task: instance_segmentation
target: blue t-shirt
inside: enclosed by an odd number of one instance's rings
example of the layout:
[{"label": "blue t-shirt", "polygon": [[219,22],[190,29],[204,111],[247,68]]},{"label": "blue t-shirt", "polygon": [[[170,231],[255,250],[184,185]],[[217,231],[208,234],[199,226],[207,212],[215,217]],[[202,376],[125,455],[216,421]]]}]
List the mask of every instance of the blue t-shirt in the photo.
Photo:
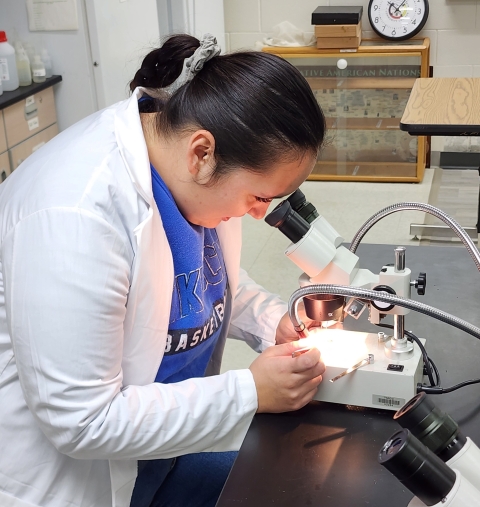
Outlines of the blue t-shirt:
[{"label": "blue t-shirt", "polygon": [[222,253],[216,230],[191,224],[181,214],[170,192],[153,166],[151,166],[153,195],[162,218],[163,224],[173,257],[174,271],[174,284],[168,334],[164,356],[156,377],[155,382],[172,383],[195,377],[203,377],[221,331],[224,314],[227,285],[227,277]]}]

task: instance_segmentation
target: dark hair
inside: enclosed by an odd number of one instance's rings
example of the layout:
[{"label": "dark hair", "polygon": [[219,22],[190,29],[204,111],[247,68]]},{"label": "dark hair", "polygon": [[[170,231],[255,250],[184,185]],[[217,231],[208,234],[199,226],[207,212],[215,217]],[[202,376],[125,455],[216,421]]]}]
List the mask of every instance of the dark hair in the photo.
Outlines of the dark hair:
[{"label": "dark hair", "polygon": [[[156,129],[165,135],[200,127],[211,132],[215,139],[215,156],[216,166],[211,176],[214,182],[234,168],[242,167],[254,172],[264,172],[276,162],[293,159],[293,156],[302,156],[308,153],[316,154],[322,146],[325,132],[325,118],[307,82],[297,69],[283,58],[267,53],[249,51],[217,56],[206,62],[202,70],[189,82],[183,85],[166,100],[156,99],[152,110],[161,111],[156,120]],[[198,39],[187,35],[173,35],[163,45],[146,56],[130,85],[131,92],[138,86],[156,89],[164,88],[173,83],[181,73],[184,59],[190,57],[200,45]]]}]

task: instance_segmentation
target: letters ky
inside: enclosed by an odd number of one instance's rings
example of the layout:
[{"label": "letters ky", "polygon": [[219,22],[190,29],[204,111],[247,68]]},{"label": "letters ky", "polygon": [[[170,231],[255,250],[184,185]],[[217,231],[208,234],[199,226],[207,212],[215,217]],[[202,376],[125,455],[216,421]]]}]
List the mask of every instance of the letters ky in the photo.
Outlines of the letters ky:
[{"label": "letters ky", "polygon": [[[204,307],[213,297],[217,296],[216,291],[222,290],[220,284],[224,281],[225,273],[222,256],[218,242],[211,238],[210,244],[205,243],[200,261],[203,266],[187,273],[180,273],[175,276],[172,298],[172,307],[170,324],[195,314],[205,311]],[[213,294],[208,291],[214,290]]]}]

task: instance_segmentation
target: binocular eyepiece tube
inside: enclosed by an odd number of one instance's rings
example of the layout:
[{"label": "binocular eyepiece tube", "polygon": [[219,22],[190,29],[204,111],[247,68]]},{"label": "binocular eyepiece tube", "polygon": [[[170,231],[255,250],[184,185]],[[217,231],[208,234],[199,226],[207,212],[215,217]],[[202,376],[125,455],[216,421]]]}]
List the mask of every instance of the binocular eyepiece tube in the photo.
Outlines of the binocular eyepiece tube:
[{"label": "binocular eyepiece tube", "polygon": [[310,228],[310,224],[295,211],[288,200],[284,200],[269,214],[265,217],[265,221],[271,226],[277,228],[293,243],[297,243],[306,235]]},{"label": "binocular eyepiece tube", "polygon": [[[437,505],[448,506],[480,506],[480,451],[473,441],[462,434],[456,422],[448,415],[439,410],[425,393],[420,393],[408,401],[393,417],[404,429],[396,432],[381,449],[378,458],[379,463],[385,467],[427,506]],[[413,502],[412,507],[420,504]]]},{"label": "binocular eyepiece tube", "polygon": [[422,392],[418,394],[408,402],[394,415],[394,419],[404,428],[408,429],[427,447],[452,468],[456,469],[480,491],[480,450],[470,438],[464,436],[457,424],[449,415],[439,410],[434,404],[431,398]]},{"label": "binocular eyepiece tube", "polygon": [[265,220],[270,226],[278,228],[285,236],[289,238],[292,243],[296,243],[306,235],[312,223],[319,215],[314,205],[307,201],[305,196],[302,191],[298,189],[285,200],[281,202],[275,207],[273,211],[266,216]]},{"label": "binocular eyepiece tube", "polygon": [[456,473],[416,438],[412,434],[409,430],[404,429],[398,431],[385,443],[378,456],[379,463],[392,473],[397,479],[427,506],[435,505],[443,500],[453,488],[456,480]]},{"label": "binocular eyepiece tube", "polygon": [[426,394],[422,392],[418,394],[414,397],[395,413],[394,418],[402,427],[408,429],[428,448],[446,462],[457,454],[463,447],[467,440],[460,431],[457,423],[447,414],[440,411]]}]

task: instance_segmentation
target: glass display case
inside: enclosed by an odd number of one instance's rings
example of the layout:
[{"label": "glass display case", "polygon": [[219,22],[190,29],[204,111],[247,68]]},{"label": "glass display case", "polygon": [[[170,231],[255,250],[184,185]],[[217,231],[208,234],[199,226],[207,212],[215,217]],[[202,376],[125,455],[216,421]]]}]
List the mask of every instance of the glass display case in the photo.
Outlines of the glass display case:
[{"label": "glass display case", "polygon": [[363,40],[357,50],[321,50],[311,47],[284,48],[276,47],[264,47],[263,51],[279,55],[291,62],[307,80],[325,114],[327,126],[326,142],[309,180],[389,181],[421,182],[424,174],[427,154],[427,137],[413,137],[400,129],[400,121],[416,78],[429,76],[429,38],[392,43],[381,40]]}]

